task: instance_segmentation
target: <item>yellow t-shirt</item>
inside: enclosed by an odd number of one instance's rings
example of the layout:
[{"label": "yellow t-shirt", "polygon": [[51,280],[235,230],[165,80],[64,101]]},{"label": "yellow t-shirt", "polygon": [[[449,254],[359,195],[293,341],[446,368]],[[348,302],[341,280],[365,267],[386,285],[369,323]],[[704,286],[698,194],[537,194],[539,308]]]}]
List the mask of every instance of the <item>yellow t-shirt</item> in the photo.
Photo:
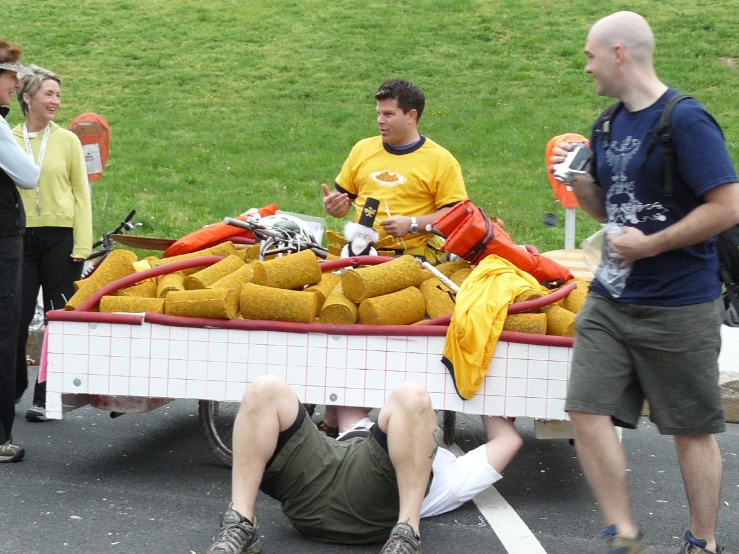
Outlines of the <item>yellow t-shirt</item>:
[{"label": "yellow t-shirt", "polygon": [[[336,179],[336,186],[350,195],[359,209],[355,212],[354,221],[359,219],[361,210],[369,196],[380,201],[380,207],[374,225],[382,240],[386,235],[379,222],[386,218],[388,210],[392,216],[412,216],[427,215],[466,199],[467,194],[463,179],[460,165],[450,152],[426,137],[422,137],[419,145],[407,150],[396,149],[383,143],[382,138],[378,136],[359,141],[353,148]],[[396,249],[411,249],[425,244],[433,235],[420,231],[417,235],[408,234],[403,237],[404,244],[397,238]]]}]

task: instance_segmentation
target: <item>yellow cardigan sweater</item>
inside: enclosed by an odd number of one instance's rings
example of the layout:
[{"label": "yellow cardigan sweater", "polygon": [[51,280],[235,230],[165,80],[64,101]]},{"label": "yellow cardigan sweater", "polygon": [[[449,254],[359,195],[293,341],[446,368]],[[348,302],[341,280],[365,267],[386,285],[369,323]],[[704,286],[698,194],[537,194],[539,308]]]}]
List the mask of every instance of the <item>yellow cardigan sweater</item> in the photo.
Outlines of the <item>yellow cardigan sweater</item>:
[{"label": "yellow cardigan sweater", "polygon": [[[65,227],[73,229],[74,245],[71,257],[84,259],[89,256],[92,250],[93,234],[90,192],[82,147],[78,138],[75,134],[52,122],[39,181],[39,202],[42,208],[39,215],[36,210],[36,190],[19,190],[26,213],[26,224],[27,228],[48,227]],[[37,161],[44,133],[43,129],[35,138],[29,138],[35,161]],[[13,129],[14,138],[25,152],[26,148],[21,124]]]}]

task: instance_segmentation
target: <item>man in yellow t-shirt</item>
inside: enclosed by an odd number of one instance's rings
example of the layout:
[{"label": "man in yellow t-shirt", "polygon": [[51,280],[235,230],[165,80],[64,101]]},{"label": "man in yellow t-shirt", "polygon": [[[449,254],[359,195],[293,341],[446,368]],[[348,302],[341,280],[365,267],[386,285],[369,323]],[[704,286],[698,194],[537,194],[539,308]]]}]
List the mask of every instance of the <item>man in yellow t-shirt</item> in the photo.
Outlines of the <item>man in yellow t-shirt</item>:
[{"label": "man in yellow t-shirt", "polygon": [[[352,204],[362,207],[368,197],[380,200],[379,213],[374,223],[381,239],[389,235],[397,238],[393,248],[400,252],[423,257],[433,264],[444,260],[439,248],[444,241],[426,230],[433,222],[457,203],[467,198],[460,165],[450,152],[426,137],[419,134],[418,125],[426,101],[422,90],[412,82],[402,79],[389,79],[382,84],[375,94],[377,105],[377,119],[380,135],[359,141],[353,148],[335,181],[335,191],[331,192],[327,184],[322,184],[324,209],[330,215],[340,218],[347,214]],[[357,208],[354,219],[358,220],[361,210]]]}]

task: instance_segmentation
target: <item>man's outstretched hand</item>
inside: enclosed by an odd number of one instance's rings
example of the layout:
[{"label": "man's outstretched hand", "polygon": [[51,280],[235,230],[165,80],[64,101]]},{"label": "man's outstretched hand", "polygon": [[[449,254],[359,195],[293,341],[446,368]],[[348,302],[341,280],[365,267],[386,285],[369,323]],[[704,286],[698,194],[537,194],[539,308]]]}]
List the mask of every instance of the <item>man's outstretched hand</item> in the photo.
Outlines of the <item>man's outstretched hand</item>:
[{"label": "man's outstretched hand", "polygon": [[331,191],[325,183],[322,184],[323,196],[323,204],[325,212],[330,215],[339,218],[345,216],[348,212],[351,204],[349,196],[345,193],[341,193],[337,191]]}]

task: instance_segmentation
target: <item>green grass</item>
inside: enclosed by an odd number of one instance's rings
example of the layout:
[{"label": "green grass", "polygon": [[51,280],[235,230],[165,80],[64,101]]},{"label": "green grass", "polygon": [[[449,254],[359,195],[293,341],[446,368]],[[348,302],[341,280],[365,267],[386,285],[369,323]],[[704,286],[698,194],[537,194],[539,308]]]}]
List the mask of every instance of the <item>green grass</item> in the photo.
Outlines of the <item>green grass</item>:
[{"label": "green grass", "polygon": [[[138,210],[142,236],[178,237],[208,223],[271,202],[284,210],[322,216],[320,182],[332,183],[353,143],[376,133],[373,92],[386,77],[401,76],[419,83],[427,94],[427,104],[420,131],[449,149],[460,160],[471,200],[492,215],[501,216],[514,239],[547,250],[564,247],[564,211],[553,199],[544,166],[544,147],[551,136],[569,131],[587,133],[593,119],[611,100],[595,96],[592,79],[583,73],[583,44],[592,22],[617,9],[634,9],[649,18],[657,37],[656,70],[665,82],[699,98],[722,124],[734,161],[739,163],[739,114],[737,110],[739,36],[733,3],[720,1],[670,3],[641,0],[599,3],[577,0],[564,3],[547,0],[376,0],[362,1],[168,0],[38,0],[24,5],[22,16],[4,18],[2,35],[24,46],[24,63],[36,63],[56,71],[63,77],[63,105],[57,121],[64,126],[80,112],[93,111],[107,117],[112,129],[111,156],[103,179],[94,185],[93,204],[96,235],[114,226],[132,208]],[[595,229],[595,224],[580,211],[577,224],[578,243]],[[558,227],[546,228],[540,218],[550,211],[561,218]],[[328,218],[327,226],[340,230],[342,222]],[[20,122],[17,108],[13,110],[10,124]]]}]

